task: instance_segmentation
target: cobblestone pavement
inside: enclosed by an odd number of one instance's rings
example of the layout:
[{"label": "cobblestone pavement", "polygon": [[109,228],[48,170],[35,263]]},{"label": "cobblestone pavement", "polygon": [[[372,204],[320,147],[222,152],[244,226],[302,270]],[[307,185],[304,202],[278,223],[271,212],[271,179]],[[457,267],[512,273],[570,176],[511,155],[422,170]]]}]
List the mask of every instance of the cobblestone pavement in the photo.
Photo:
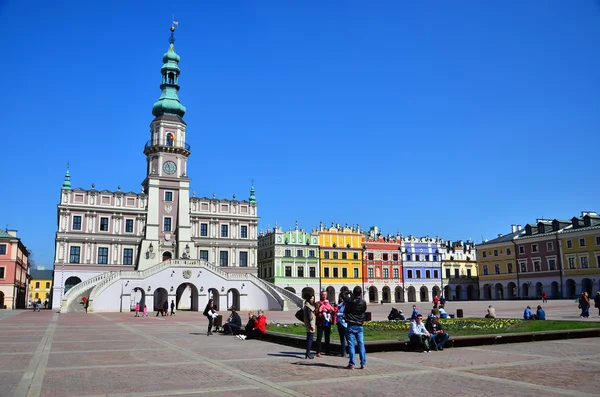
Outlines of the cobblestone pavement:
[{"label": "cobblestone pavement", "polygon": [[[181,312],[169,317],[134,318],[130,313],[58,314],[48,310],[37,313],[22,311],[0,317],[0,396],[186,396],[218,394],[222,396],[360,396],[375,395],[382,396],[438,394],[468,396],[596,396],[600,385],[596,379],[600,368],[600,338],[452,349],[428,354],[397,352],[368,354],[366,369],[344,370],[348,360],[330,355],[305,361],[302,350],[255,340],[242,341],[230,336],[218,335],[206,336],[206,320],[199,313]],[[556,318],[573,317],[574,302],[558,301],[545,305]],[[520,316],[524,302],[493,302],[499,313],[513,317]],[[484,302],[468,302],[461,305],[466,314],[478,312],[490,303]],[[293,312],[269,312],[269,320],[293,322]],[[375,305],[371,308],[375,319],[385,318],[391,305]]]}]

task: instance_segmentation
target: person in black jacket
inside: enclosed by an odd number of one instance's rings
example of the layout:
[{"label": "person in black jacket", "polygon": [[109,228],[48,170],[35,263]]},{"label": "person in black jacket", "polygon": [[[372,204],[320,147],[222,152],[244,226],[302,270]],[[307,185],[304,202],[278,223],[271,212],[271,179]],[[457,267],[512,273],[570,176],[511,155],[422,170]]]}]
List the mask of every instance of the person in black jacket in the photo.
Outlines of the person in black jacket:
[{"label": "person in black jacket", "polygon": [[232,310],[231,313],[230,319],[225,323],[223,327],[224,329],[224,334],[227,335],[231,333],[235,333],[235,332],[240,330],[242,325],[242,322],[240,317],[236,310]]},{"label": "person in black jacket", "polygon": [[360,364],[361,369],[366,368],[366,352],[364,342],[364,331],[363,324],[365,320],[365,313],[367,308],[367,304],[362,298],[362,290],[360,286],[355,286],[351,294],[348,290],[344,293],[343,298],[345,307],[344,318],[347,324],[347,332],[346,336],[349,347],[349,363],[346,369],[354,369],[355,363],[355,340],[357,341],[359,350]]},{"label": "person in black jacket", "polygon": [[443,329],[442,325],[439,320],[438,316],[434,316],[429,319],[425,325],[425,327],[430,334],[431,335],[430,340],[431,344],[435,350],[442,351],[445,344],[449,338],[449,335]]},{"label": "person in black jacket", "polygon": [[213,335],[212,334],[212,330],[214,322],[214,319],[213,314],[216,312],[213,299],[209,299],[208,303],[207,304],[203,313],[204,316],[206,316],[209,322],[208,327],[207,336]]}]

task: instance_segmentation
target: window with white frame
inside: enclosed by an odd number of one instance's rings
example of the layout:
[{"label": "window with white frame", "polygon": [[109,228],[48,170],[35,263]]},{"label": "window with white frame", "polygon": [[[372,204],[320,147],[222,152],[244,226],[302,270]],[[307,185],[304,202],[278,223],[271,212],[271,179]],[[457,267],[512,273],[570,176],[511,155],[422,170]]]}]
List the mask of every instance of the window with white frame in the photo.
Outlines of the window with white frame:
[{"label": "window with white frame", "polygon": [[533,262],[535,271],[541,271],[541,268],[540,261],[535,261]]},{"label": "window with white frame", "polygon": [[548,259],[549,270],[556,270],[556,260],[554,259]]},{"label": "window with white frame", "polygon": [[125,232],[128,233],[133,233],[133,225],[134,227],[133,221],[134,223],[133,219],[126,219],[125,224]]},{"label": "window with white frame", "polygon": [[70,258],[69,263],[80,263],[80,252],[81,248],[78,246],[72,246],[74,247],[70,247]]},{"label": "window with white frame", "polygon": [[221,237],[228,237],[228,225],[221,225]]},{"label": "window with white frame", "polygon": [[582,257],[580,257],[581,268],[584,269],[585,269],[589,268],[589,264],[587,255]]},{"label": "window with white frame", "polygon": [[600,236],[596,236],[595,239],[596,243],[595,244],[596,246],[600,246]]},{"label": "window with white frame", "polygon": [[220,263],[219,261],[220,266],[228,266],[228,251],[220,251]]},{"label": "window with white frame", "polygon": [[208,237],[208,224],[206,223],[201,223],[200,226],[200,236],[206,237],[207,235]]},{"label": "window with white frame", "polygon": [[248,238],[248,227],[246,225],[242,225],[240,228],[240,237],[243,238]]},{"label": "window with white frame", "polygon": [[586,242],[585,238],[580,238],[579,241],[579,247],[584,247],[586,246]]},{"label": "window with white frame", "polygon": [[389,279],[389,270],[388,268],[384,268],[383,271],[383,277],[387,279],[388,277]]},{"label": "window with white frame", "polygon": [[572,241],[570,240],[569,239],[566,243],[568,249],[571,249],[572,247]]},{"label": "window with white frame", "polygon": [[399,279],[399,269],[395,268],[393,270],[393,277],[397,279],[398,277]]},{"label": "window with white frame", "polygon": [[520,272],[522,273],[526,273],[527,271],[527,269],[526,262],[521,262],[520,265]]},{"label": "window with white frame", "polygon": [[373,268],[369,268],[368,271],[368,278],[372,278],[374,277],[374,273]]},{"label": "window with white frame", "polygon": [[108,231],[109,229],[109,221],[108,217],[101,217],[100,222],[100,231]]},{"label": "window with white frame", "polygon": [[126,265],[132,265],[133,263],[133,249],[129,248],[125,248],[123,252],[123,264]]},{"label": "window with white frame", "polygon": [[493,252],[494,256],[498,256],[499,254],[499,252],[496,248]]},{"label": "window with white frame", "polygon": [[488,275],[488,265],[483,265],[483,273],[484,275]]},{"label": "window with white frame", "polygon": [[511,263],[507,263],[507,273],[513,273],[513,264]]},{"label": "window with white frame", "polygon": [[568,263],[569,269],[576,269],[575,257],[569,257],[568,259]]},{"label": "window with white frame", "polygon": [[164,197],[164,201],[167,202],[172,202],[173,200],[173,192],[171,191],[165,191]]},{"label": "window with white frame", "polygon": [[353,274],[354,278],[358,278],[359,276],[359,269],[357,268],[353,268]]},{"label": "window with white frame", "polygon": [[500,266],[499,264],[495,264],[494,267],[495,274],[498,275],[500,274]]},{"label": "window with white frame", "polygon": [[519,252],[520,254],[524,254],[525,253],[525,249],[524,246],[519,246]]},{"label": "window with white frame", "polygon": [[531,249],[532,247],[532,252],[538,252],[538,244],[532,244]]},{"label": "window with white frame", "polygon": [[98,250],[98,264],[108,264],[108,248],[106,247],[99,247]]},{"label": "window with white frame", "polygon": [[170,217],[165,217],[164,219],[163,230],[166,232],[170,232],[172,229],[172,218]]},{"label": "window with white frame", "polygon": [[240,251],[239,254],[239,266],[242,267],[247,267],[248,265],[248,252],[246,251]]},{"label": "window with white frame", "polygon": [[599,269],[600,267],[600,254],[596,254],[596,265]]},{"label": "window with white frame", "polygon": [[547,251],[553,251],[553,242],[547,242]]}]

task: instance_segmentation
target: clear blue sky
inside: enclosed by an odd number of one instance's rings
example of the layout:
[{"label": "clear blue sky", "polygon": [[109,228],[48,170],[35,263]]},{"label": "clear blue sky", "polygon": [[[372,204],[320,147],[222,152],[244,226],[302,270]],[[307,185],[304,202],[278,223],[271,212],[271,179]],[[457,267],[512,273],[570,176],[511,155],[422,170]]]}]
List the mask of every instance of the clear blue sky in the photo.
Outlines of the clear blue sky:
[{"label": "clear blue sky", "polygon": [[1,107],[3,116],[1,155],[4,179],[0,187],[0,227],[16,228],[40,265],[52,266],[57,218],[56,207],[67,160],[71,162],[72,183],[75,187],[138,191],[146,170],[142,147],[147,140],[152,106],[159,96],[161,58],[167,47],[172,13],[179,22],[176,48],[181,57],[180,99],[187,108],[188,142],[193,146],[188,172],[196,195],[247,198],[251,179],[255,179],[262,228],[272,225],[315,227],[319,221],[381,226],[384,232],[479,240],[510,231],[510,223],[525,224],[539,218],[569,218],[584,210],[599,210],[598,155],[600,124],[600,1],[456,1],[452,2],[382,1],[86,1],[30,2],[6,0],[0,2],[0,33],[3,38]]}]

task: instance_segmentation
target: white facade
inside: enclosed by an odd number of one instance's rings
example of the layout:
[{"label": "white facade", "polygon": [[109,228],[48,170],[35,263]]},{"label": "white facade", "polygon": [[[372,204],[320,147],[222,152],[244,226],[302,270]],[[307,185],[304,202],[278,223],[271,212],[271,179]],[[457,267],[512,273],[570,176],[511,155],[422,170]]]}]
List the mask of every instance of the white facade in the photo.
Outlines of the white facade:
[{"label": "white facade", "polygon": [[[259,220],[253,185],[248,200],[222,199],[190,196],[190,180],[187,175],[187,163],[192,148],[187,142],[187,126],[182,118],[186,110],[178,100],[179,55],[175,55],[172,36],[171,46],[164,56],[162,95],[152,111],[155,117],[150,126],[149,138],[143,150],[147,157],[146,172],[141,193],[101,190],[71,189],[70,174],[66,175],[58,208],[58,230],[56,235],[55,274],[52,307],[65,311],[81,309],[82,297],[89,301],[89,311],[111,311],[128,310],[136,296],[131,292],[137,288],[139,298],[152,294],[154,301],[150,311],[162,300],[175,298],[179,309],[203,310],[208,295],[213,296],[222,307],[265,309],[284,308],[288,304],[298,303],[293,294],[287,294],[257,278],[257,229]],[[190,272],[198,275],[189,278]]]}]

